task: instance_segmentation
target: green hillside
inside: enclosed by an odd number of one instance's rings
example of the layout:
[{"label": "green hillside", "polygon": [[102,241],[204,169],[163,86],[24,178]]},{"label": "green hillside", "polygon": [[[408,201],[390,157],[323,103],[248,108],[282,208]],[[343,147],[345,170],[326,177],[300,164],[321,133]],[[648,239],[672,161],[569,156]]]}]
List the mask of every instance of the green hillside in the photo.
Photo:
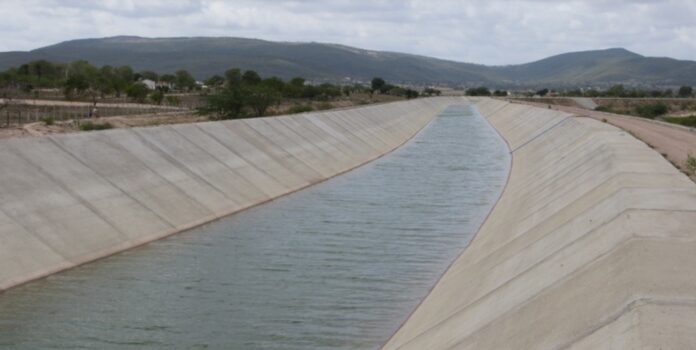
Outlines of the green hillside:
[{"label": "green hillside", "polygon": [[618,83],[641,85],[696,85],[696,62],[642,56],[623,49],[614,49],[568,53],[526,64],[507,66],[488,66],[450,61],[415,55],[365,50],[335,44],[274,42],[252,39],[220,37],[167,38],[113,37],[112,38],[73,40],[26,52],[12,52],[0,53],[0,70],[38,59],[65,62],[82,59],[97,65],[130,65],[137,70],[153,70],[159,72],[172,72],[183,67],[200,79],[224,72],[228,68],[254,69],[264,76],[275,75],[284,78],[300,76],[319,81],[367,81],[375,76],[380,76],[390,81],[408,83],[465,85],[486,85],[494,87],[522,86],[527,87],[547,86],[552,87],[603,85]]}]

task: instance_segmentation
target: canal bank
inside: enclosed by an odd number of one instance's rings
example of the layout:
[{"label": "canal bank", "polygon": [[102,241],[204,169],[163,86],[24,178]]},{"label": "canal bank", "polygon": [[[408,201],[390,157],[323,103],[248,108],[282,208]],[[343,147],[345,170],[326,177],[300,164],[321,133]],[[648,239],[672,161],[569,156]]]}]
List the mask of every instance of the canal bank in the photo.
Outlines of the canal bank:
[{"label": "canal bank", "polygon": [[114,130],[32,138],[0,140],[0,277],[1,290],[140,245],[205,223],[290,193],[340,174],[388,153],[408,140],[447,106],[460,99],[423,99],[343,110],[277,117]]},{"label": "canal bank", "polygon": [[696,186],[656,152],[624,131],[601,122],[556,111],[489,99],[475,99],[475,106],[505,138],[512,152],[512,169],[503,195],[472,242],[442,277],[430,293],[383,349],[654,349],[658,348],[687,349],[696,347],[696,254]]}]

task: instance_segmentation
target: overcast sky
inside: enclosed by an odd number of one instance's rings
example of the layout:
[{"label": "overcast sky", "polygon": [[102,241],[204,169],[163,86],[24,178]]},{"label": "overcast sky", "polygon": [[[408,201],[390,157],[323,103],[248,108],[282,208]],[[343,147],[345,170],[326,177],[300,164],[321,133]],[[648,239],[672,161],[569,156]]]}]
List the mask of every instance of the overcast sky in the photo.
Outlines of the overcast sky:
[{"label": "overcast sky", "polygon": [[287,41],[309,41],[337,43],[369,49],[405,52],[474,63],[495,64],[523,63],[563,52],[616,47],[623,47],[644,55],[696,60],[696,0],[643,0],[549,1],[541,0],[519,1],[450,1],[362,0],[284,1],[257,0],[212,1],[202,0],[0,0],[0,11],[3,15],[0,24],[0,51],[28,50],[72,39],[127,35],[154,37],[189,36],[232,36]]}]

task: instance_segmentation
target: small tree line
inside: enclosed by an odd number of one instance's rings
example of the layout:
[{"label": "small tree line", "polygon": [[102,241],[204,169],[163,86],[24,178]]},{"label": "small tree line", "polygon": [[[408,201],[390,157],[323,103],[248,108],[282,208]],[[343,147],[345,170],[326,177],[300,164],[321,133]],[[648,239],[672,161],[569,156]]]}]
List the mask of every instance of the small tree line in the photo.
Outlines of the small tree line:
[{"label": "small tree line", "polygon": [[[575,89],[556,91],[545,88],[535,91],[518,92],[516,93],[528,96],[539,96],[543,97],[552,94],[556,96],[573,97],[609,97],[632,98],[669,98],[673,97],[684,98],[694,97],[694,89],[690,86],[682,86],[675,91],[671,89],[663,89],[665,90],[655,89],[649,90],[634,88],[628,88],[621,84],[617,84],[605,89]],[[465,94],[471,96],[507,96],[508,92],[504,90],[496,90],[492,91],[488,88],[484,86],[474,87],[465,90]]]},{"label": "small tree line", "polygon": [[[46,60],[37,60],[0,72],[0,88],[28,93],[37,89],[60,89],[67,100],[86,98],[95,102],[99,98],[110,96],[120,97],[124,94],[135,102],[144,102],[149,97],[154,102],[160,105],[165,99],[165,93],[173,89],[181,91],[190,91],[196,89],[196,81],[188,71],[181,69],[172,74],[159,74],[152,71],[135,72],[129,65],[115,67],[108,65],[97,67],[84,60],[75,61],[67,64],[51,62]],[[147,87],[142,81],[151,80],[157,84],[155,91]],[[172,98],[166,100],[172,104],[176,104],[176,99]]]},{"label": "small tree line", "polygon": [[[296,77],[286,81],[277,77],[262,78],[255,70],[247,70],[243,72],[237,68],[231,68],[225,72],[224,76],[213,76],[205,81],[206,85],[215,91],[207,96],[207,105],[199,110],[203,113],[212,114],[220,119],[232,119],[267,115],[270,107],[277,107],[284,101],[294,101],[295,105],[288,110],[289,113],[298,113],[312,111],[313,107],[309,104],[300,103],[300,101],[330,101],[343,96],[347,97],[355,93],[367,93],[371,96],[375,94],[386,94],[408,98],[415,98],[419,96],[419,92],[409,88],[400,87],[387,83],[384,79],[377,77],[373,78],[369,87],[360,84],[342,85],[327,83],[317,85],[309,84],[303,77]],[[441,91],[431,88],[427,88],[423,91],[424,95],[439,95]]]}]

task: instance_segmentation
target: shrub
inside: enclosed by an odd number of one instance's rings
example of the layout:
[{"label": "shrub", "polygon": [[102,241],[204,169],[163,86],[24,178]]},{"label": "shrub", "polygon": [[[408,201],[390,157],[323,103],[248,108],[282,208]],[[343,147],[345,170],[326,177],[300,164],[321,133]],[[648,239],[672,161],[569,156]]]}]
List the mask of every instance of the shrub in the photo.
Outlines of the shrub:
[{"label": "shrub", "polygon": [[598,106],[593,110],[597,111],[611,113],[614,111],[609,107],[599,105],[601,106]]},{"label": "shrub", "polygon": [[101,130],[112,129],[113,125],[107,122],[105,123],[94,123],[90,121],[82,122],[79,126],[82,131],[90,131]]},{"label": "shrub", "polygon": [[311,105],[297,104],[293,106],[288,110],[288,114],[293,114],[309,112],[313,110],[312,106]]},{"label": "shrub", "polygon": [[644,118],[653,119],[658,116],[666,114],[668,111],[668,107],[665,103],[660,102],[656,103],[640,105],[635,108],[636,112],[639,116]]},{"label": "shrub", "polygon": [[480,87],[467,89],[465,93],[469,96],[490,96],[491,94],[490,90],[486,87],[482,86]]},{"label": "shrub", "polygon": [[44,124],[48,126],[53,125],[54,125],[55,121],[54,117],[50,116],[46,117],[41,118],[41,120]]}]

